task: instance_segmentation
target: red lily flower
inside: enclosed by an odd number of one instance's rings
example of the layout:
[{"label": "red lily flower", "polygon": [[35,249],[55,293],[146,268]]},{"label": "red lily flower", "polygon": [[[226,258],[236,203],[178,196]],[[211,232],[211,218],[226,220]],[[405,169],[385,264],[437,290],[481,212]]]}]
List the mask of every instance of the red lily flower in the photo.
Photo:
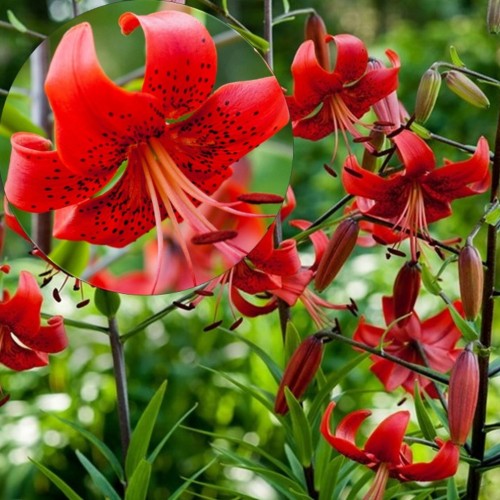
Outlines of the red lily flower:
[{"label": "red lily flower", "polygon": [[[291,67],[294,83],[294,94],[287,98],[295,136],[315,141],[323,138],[335,131],[347,130],[355,137],[361,137],[355,126],[372,105],[396,90],[398,83],[399,59],[393,51],[386,51],[387,56],[392,64],[393,68],[374,68],[368,66],[369,60],[366,48],[362,41],[356,37],[348,34],[335,35],[327,35],[324,40],[325,45],[334,41],[337,51],[336,61],[333,71],[322,67],[316,56],[314,43],[311,39],[302,43],[296,54]],[[318,112],[310,116],[319,104],[321,107]]]},{"label": "red lily flower", "polygon": [[19,284],[16,292],[11,298],[8,292],[4,291],[2,300],[0,304],[0,362],[12,369],[19,371],[47,365],[48,361],[48,353],[54,353],[62,351],[67,345],[67,340],[62,316],[55,316],[50,318],[47,325],[41,325],[40,313],[43,298],[34,277],[26,271],[21,271],[19,278]]},{"label": "red lily flower", "polygon": [[[286,124],[289,116],[279,83],[272,77],[224,85],[211,95],[216,76],[217,56],[214,42],[205,27],[192,16],[178,11],[164,11],[144,16],[126,13],[118,21],[125,35],[141,26],[146,38],[146,67],[142,92],[128,92],[114,84],[104,73],[96,56],[91,28],[86,22],[75,26],[64,35],[54,55],[45,84],[46,92],[54,113],[57,151],[52,150],[50,141],[32,134],[20,133],[12,137],[13,148],[6,186],[6,197],[17,207],[30,212],[56,211],[54,236],[68,240],[82,240],[97,244],[122,247],[134,241],[156,226],[159,249],[163,247],[161,222],[169,217],[191,270],[193,265],[177,223],[185,219],[200,236],[220,231],[196,208],[202,202],[238,215],[244,212],[216,201],[211,196],[231,174],[231,165],[273,135]],[[242,249],[225,240],[213,243],[233,263],[238,261],[257,243],[257,238],[250,247]],[[128,164],[118,181],[113,183],[119,167],[126,159]]]},{"label": "red lily flower", "polygon": [[411,415],[408,411],[400,411],[391,415],[381,422],[366,441],[363,450],[355,444],[355,437],[360,426],[367,417],[371,415],[371,410],[361,410],[355,411],[345,416],[339,424],[334,435],[330,429],[330,418],[336,404],[332,401],[326,410],[321,423],[321,432],[330,445],[343,455],[368,467],[377,472],[376,478],[365,499],[382,500],[387,480],[390,476],[402,482],[411,481],[434,481],[453,476],[457,471],[459,459],[459,450],[451,441],[444,442],[436,438],[439,450],[431,462],[423,463],[413,463],[411,448],[403,440]]},{"label": "red lily flower", "polygon": [[357,196],[357,206],[363,213],[394,222],[394,228],[410,235],[412,260],[417,260],[418,243],[417,238],[418,231],[427,236],[429,223],[448,217],[452,212],[450,202],[456,199],[485,192],[490,180],[489,167],[489,147],[485,138],[480,137],[474,155],[466,161],[449,163],[437,170],[435,157],[428,145],[415,134],[406,129],[392,138],[405,169],[387,178],[383,178],[362,168],[352,154],[347,158],[342,174],[342,181],[347,192]]},{"label": "red lily flower", "polygon": [[[357,341],[373,347],[377,347],[384,342],[384,351],[406,361],[416,364],[424,365],[428,363],[429,367],[444,373],[451,369],[461,351],[454,346],[462,336],[448,310],[446,309],[436,315],[422,322],[415,311],[409,318],[407,323],[402,326],[395,324],[388,331],[365,322],[365,317],[361,318],[353,337]],[[370,369],[383,383],[387,391],[392,391],[401,385],[407,392],[413,393],[415,380],[419,381],[419,387],[433,397],[437,397],[437,393],[431,381],[407,368],[372,354],[373,364]],[[382,298],[384,316],[387,326],[395,321],[394,306],[394,300],[391,296]],[[460,301],[453,305],[462,314],[462,309]]]}]

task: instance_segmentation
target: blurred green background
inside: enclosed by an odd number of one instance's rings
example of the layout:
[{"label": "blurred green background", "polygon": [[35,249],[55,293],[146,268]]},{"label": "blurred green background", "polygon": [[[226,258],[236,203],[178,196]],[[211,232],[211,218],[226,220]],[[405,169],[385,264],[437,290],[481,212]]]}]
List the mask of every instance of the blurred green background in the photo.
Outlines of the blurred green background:
[{"label": "blurred green background", "polygon": [[[0,411],[0,498],[10,499],[49,499],[64,498],[28,460],[31,456],[56,472],[86,499],[100,498],[73,451],[77,448],[92,459],[110,479],[112,475],[101,455],[77,434],[53,418],[52,414],[76,421],[101,438],[119,455],[120,443],[115,406],[114,382],[107,338],[102,334],[68,327],[71,345],[67,351],[51,358],[50,367],[18,374],[0,367],[0,383],[13,397]],[[204,367],[229,372],[242,382],[275,392],[277,387],[263,365],[242,341],[218,330],[203,333],[204,326],[221,317],[227,326],[234,320],[225,300],[214,317],[214,300],[205,300],[192,312],[175,311],[126,343],[126,355],[130,400],[133,424],[163,379],[170,381],[152,442],[157,444],[178,418],[197,402],[198,406],[186,423],[191,427],[246,439],[276,456],[283,457],[284,430],[258,403]],[[348,32],[363,38],[371,54],[384,59],[384,49],[391,48],[399,54],[402,62],[399,97],[411,114],[420,77],[434,61],[449,60],[449,45],[453,45],[469,68],[498,78],[500,54],[497,38],[485,32],[486,1],[452,0],[437,3],[432,0],[407,1],[361,0],[289,0],[291,10],[314,7],[323,17],[331,34]],[[324,297],[339,304],[353,297],[370,323],[382,326],[380,296],[390,293],[399,263],[385,260],[384,249],[358,249]],[[333,148],[332,136],[317,143],[296,140],[292,184],[299,204],[293,218],[316,219],[344,193],[340,181],[329,177],[321,166],[330,160]],[[185,478],[208,463],[214,455],[210,438],[181,428],[176,432],[154,466],[150,499],[166,499]],[[472,145],[484,134],[492,144],[498,110],[498,90],[482,85],[492,104],[489,110],[479,110],[458,99],[443,85],[435,112],[427,124],[431,131]],[[393,409],[405,395],[401,390],[389,395],[370,373],[367,361],[343,382],[340,410],[346,412],[361,408]],[[48,34],[72,16],[68,1],[0,0],[0,20],[7,20],[6,10],[10,8],[27,27]],[[290,64],[303,36],[304,15],[298,15],[293,19],[276,25],[274,33],[275,71],[283,86],[291,91]],[[267,500],[282,498],[264,481],[250,472],[228,466],[214,465],[205,472],[203,480]],[[0,29],[0,88],[7,89],[36,43],[26,35]],[[455,205],[457,209],[452,217],[431,227],[432,234],[443,238],[464,237],[480,216],[486,199],[483,195]],[[283,364],[283,351],[277,318],[275,314],[253,320],[246,320],[238,330]],[[125,297],[117,320],[124,331],[172,302],[171,296],[144,298]],[[99,325],[103,321],[92,305],[78,311],[73,304],[79,300],[67,286],[60,306],[53,302],[47,289],[46,310]],[[262,35],[262,1],[227,0],[230,13],[258,35]],[[15,268],[45,269],[38,261],[24,257],[30,247],[10,234],[4,254],[15,260]],[[322,366],[326,374],[341,367],[356,354],[342,344],[329,345]],[[303,338],[317,329],[300,305],[292,311],[293,324]],[[417,309],[425,319],[443,306],[423,291]],[[193,486],[184,498],[229,498],[207,486]],[[444,159],[465,159],[465,154],[433,142],[439,166]],[[453,299],[458,295],[455,269],[451,267],[445,272],[442,286]],[[492,418],[497,415],[500,402],[498,378],[492,380],[489,407]],[[486,476],[485,498],[494,498],[500,482],[494,471]],[[357,321],[347,313],[338,314],[344,334],[351,335]],[[82,1],[79,8],[86,10],[105,3],[96,1]],[[340,147],[334,167],[339,173],[345,150]],[[283,12],[283,3],[274,0],[275,16]],[[489,434],[492,443],[498,443],[498,430]],[[218,440],[217,446],[228,447],[228,441]],[[466,469],[462,467],[459,476],[463,479]],[[285,235],[293,234],[285,224]],[[304,245],[304,255],[311,251]]]}]

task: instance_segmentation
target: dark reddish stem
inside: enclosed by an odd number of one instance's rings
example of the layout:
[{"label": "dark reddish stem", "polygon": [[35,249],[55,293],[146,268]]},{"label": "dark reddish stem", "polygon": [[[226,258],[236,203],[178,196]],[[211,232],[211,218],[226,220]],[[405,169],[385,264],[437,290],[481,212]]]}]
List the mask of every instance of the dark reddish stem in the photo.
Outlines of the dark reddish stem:
[{"label": "dark reddish stem", "polygon": [[124,354],[124,346],[119,334],[116,318],[113,317],[108,319],[109,336],[113,362],[113,368],[117,394],[117,399],[119,423],[120,433],[122,448],[123,464],[125,461],[130,441],[131,432],[130,423],[130,416],[127,389],[127,381]]},{"label": "dark reddish stem", "polygon": [[[481,348],[478,359],[480,376],[478,402],[473,427],[471,450],[471,456],[481,462],[484,458],[486,434],[485,427],[488,391],[489,351],[491,345],[494,310],[495,300],[494,302],[497,234],[495,226],[489,225],[487,232],[486,267],[483,291],[482,317],[480,338]],[[491,192],[490,199],[492,203],[497,201],[499,193],[500,175],[500,113],[499,115],[497,125],[493,163]],[[467,484],[467,499],[474,500],[479,498],[482,476],[482,472],[476,467],[470,466]]]},{"label": "dark reddish stem", "polygon": [[[44,85],[49,63],[49,43],[46,41],[39,45],[32,55],[30,59],[32,100],[31,111],[33,122],[43,129],[49,138],[51,128],[49,119],[50,113],[50,108],[44,90]],[[52,218],[52,214],[50,213],[36,214],[32,215],[32,228],[31,235],[37,247],[47,255],[51,249]]]}]

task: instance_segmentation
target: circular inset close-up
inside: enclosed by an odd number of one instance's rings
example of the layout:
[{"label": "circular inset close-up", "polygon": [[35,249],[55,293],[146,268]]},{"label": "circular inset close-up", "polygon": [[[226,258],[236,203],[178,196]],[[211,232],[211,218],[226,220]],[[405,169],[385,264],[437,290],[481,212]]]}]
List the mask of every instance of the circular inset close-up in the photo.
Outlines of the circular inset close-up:
[{"label": "circular inset close-up", "polygon": [[52,35],[38,47],[21,70],[9,94],[6,108],[22,113],[38,105],[39,122],[11,135],[10,157],[2,159],[2,176],[10,211],[16,216],[23,231],[55,266],[76,277],[97,286],[122,293],[155,294],[185,290],[222,275],[243,258],[255,247],[272,225],[284,199],[290,176],[293,148],[287,108],[282,88],[263,60],[242,37],[226,25],[202,11],[158,1],[134,1],[108,5],[78,17]]}]

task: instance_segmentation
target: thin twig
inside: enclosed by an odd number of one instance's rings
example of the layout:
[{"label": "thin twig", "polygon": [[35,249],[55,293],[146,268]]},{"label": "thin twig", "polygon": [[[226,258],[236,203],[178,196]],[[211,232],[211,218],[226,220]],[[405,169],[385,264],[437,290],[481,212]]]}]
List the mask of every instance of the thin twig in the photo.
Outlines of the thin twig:
[{"label": "thin twig", "polygon": [[21,34],[26,35],[39,40],[44,40],[48,37],[47,36],[32,30],[26,29],[25,31],[21,31],[17,28],[11,24],[5,21],[0,21],[0,28],[6,29],[8,30],[15,31]]}]

